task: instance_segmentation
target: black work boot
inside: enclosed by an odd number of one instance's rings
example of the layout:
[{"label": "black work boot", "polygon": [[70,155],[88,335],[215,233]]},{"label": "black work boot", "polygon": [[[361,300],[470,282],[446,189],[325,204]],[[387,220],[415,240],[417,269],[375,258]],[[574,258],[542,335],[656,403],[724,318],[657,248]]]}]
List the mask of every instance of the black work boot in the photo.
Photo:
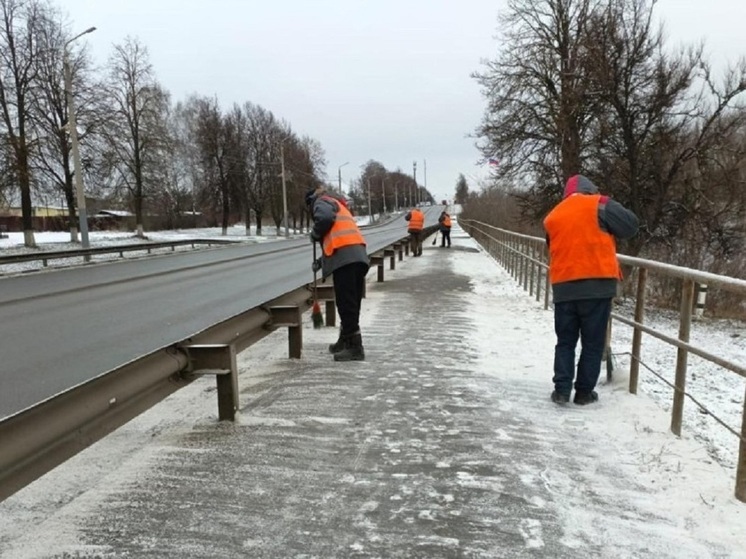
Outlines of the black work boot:
[{"label": "black work boot", "polygon": [[343,350],[346,346],[346,338],[340,333],[340,334],[336,342],[329,345],[329,353],[335,354]]},{"label": "black work boot", "polygon": [[551,393],[551,398],[552,402],[559,404],[564,404],[569,402],[570,398],[570,394],[561,393],[556,390]]},{"label": "black work boot", "polygon": [[576,391],[573,401],[576,405],[587,405],[598,401],[598,395],[596,391]]},{"label": "black work boot", "polygon": [[345,337],[345,348],[334,354],[334,361],[363,361],[365,358],[362,341],[361,332],[356,333]]}]

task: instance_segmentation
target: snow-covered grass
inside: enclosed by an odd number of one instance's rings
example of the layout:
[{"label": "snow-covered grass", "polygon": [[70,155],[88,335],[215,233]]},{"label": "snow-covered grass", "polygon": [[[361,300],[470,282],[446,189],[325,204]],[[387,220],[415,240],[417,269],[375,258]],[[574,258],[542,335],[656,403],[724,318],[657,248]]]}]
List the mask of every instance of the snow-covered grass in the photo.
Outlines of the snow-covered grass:
[{"label": "snow-covered grass", "polygon": [[[746,390],[746,379],[733,372],[691,353],[688,357],[686,392],[702,406],[687,398],[684,405],[683,433],[690,433],[703,443],[712,457],[725,467],[733,469],[737,463],[739,437],[719,424],[714,418],[718,418],[736,432],[740,433]],[[673,401],[673,389],[659,377],[673,385],[676,367],[677,348],[651,336],[643,335],[639,390],[651,396],[662,409],[670,412]],[[746,323],[734,320],[705,318],[692,321],[690,336],[691,344],[732,363],[746,365]],[[617,368],[621,371],[629,371],[633,328],[615,322],[613,327],[612,348],[616,358]],[[646,315],[645,325],[671,337],[678,337],[679,317],[674,311],[657,310]],[[614,312],[630,317],[634,314],[634,302],[624,300]]]}]

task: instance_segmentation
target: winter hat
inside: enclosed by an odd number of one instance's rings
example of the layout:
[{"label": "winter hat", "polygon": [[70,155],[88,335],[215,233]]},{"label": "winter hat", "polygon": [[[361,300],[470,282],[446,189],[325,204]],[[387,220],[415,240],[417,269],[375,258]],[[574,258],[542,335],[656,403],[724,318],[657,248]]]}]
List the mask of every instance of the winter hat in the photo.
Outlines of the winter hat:
[{"label": "winter hat", "polygon": [[574,193],[590,194],[594,194],[598,193],[598,189],[592,181],[586,177],[578,174],[569,178],[564,189],[564,199]]}]

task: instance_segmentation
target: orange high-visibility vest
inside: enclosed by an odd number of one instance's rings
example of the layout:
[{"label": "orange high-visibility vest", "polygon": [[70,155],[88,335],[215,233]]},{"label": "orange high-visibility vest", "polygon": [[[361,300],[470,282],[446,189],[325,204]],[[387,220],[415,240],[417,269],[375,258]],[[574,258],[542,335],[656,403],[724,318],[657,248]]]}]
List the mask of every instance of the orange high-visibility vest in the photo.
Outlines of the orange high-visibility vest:
[{"label": "orange high-visibility vest", "polygon": [[550,268],[550,280],[552,284],[584,279],[596,279],[621,278],[621,271],[616,254],[616,243],[613,235],[601,229],[598,222],[598,211],[601,195],[573,194],[558,204],[544,220],[544,226],[549,236]]},{"label": "orange high-visibility vest", "polygon": [[408,227],[409,230],[416,231],[421,231],[424,226],[424,214],[418,209],[412,209]]},{"label": "orange high-visibility vest", "polygon": [[366,245],[365,241],[353,217],[347,208],[335,199],[329,196],[322,196],[322,198],[336,202],[338,208],[333,226],[323,238],[323,249],[325,256],[330,257],[338,249],[345,246],[356,245]]},{"label": "orange high-visibility vest", "polygon": [[444,218],[443,225],[446,227],[450,228],[451,226],[451,219],[449,215],[447,213],[446,216]]}]

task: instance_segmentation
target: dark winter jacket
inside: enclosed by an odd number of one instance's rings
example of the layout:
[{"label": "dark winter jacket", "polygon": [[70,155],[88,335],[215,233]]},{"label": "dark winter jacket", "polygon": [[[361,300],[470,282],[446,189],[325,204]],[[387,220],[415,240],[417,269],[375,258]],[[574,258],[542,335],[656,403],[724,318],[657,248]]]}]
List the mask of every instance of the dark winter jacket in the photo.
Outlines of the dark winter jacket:
[{"label": "dark winter jacket", "polygon": [[[314,223],[311,234],[319,243],[331,229],[334,223],[340,202],[327,196],[315,194],[307,198],[311,211],[312,218]],[[321,255],[322,267],[322,277],[329,277],[335,270],[352,263],[363,263],[369,267],[369,260],[365,245],[350,245],[338,249],[330,256]]]},{"label": "dark winter jacket", "polygon": [[[629,239],[637,233],[639,225],[637,216],[619,203],[606,196],[602,196],[599,203],[596,217],[600,230],[612,235],[618,240]],[[616,296],[618,280],[608,278],[589,278],[552,284],[554,303],[569,301],[600,298],[611,298]],[[586,177],[582,175],[575,175],[569,179],[565,188],[564,197],[566,198],[574,194],[598,194],[598,188]],[[575,224],[567,222],[566,227],[571,230]],[[547,234],[547,246],[551,244],[551,238]]]}]

